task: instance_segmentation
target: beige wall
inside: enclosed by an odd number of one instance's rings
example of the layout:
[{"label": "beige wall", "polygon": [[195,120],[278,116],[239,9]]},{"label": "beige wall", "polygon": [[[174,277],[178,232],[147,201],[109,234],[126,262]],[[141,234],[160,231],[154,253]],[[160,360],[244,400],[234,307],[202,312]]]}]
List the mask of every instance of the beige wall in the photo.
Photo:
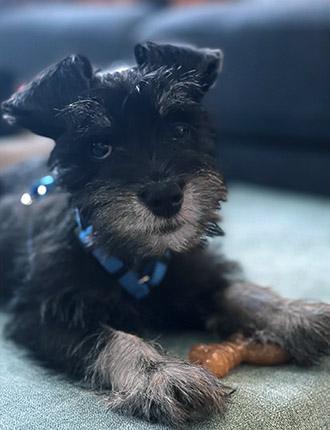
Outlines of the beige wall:
[{"label": "beige wall", "polygon": [[0,138],[0,168],[6,167],[25,160],[34,156],[43,155],[48,155],[53,147],[53,141],[49,139],[28,133],[24,133],[13,136],[5,136]]}]

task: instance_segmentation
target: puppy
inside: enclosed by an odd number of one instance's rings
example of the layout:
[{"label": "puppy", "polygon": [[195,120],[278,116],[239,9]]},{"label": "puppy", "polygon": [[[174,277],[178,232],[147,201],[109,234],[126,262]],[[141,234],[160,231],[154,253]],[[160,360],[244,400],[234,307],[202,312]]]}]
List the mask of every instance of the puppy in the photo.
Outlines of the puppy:
[{"label": "puppy", "polygon": [[136,66],[123,71],[108,73],[94,72],[89,61],[81,56],[71,56],[51,67],[3,104],[4,117],[11,122],[55,140],[56,144],[48,162],[54,176],[46,176],[21,198],[13,193],[3,197],[0,209],[2,216],[0,240],[2,287],[11,292],[10,307],[13,317],[7,328],[9,334],[14,340],[28,348],[47,365],[106,393],[108,407],[155,422],[178,427],[216,412],[223,416],[230,389],[202,367],[169,356],[158,347],[139,338],[146,330],[185,329],[212,329],[224,335],[240,330],[263,342],[276,342],[289,352],[296,363],[307,366],[330,351],[330,306],[320,303],[311,304],[282,298],[269,290],[239,279],[233,265],[207,248],[207,237],[221,235],[218,211],[227,194],[218,166],[216,133],[201,103],[204,95],[215,82],[221,66],[222,53],[214,50],[147,43],[135,47]]}]

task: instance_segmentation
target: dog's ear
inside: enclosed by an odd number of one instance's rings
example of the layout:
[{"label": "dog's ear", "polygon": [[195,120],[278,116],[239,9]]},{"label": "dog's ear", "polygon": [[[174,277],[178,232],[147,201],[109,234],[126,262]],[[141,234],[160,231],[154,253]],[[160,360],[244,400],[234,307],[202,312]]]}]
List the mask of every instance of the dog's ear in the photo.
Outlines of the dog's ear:
[{"label": "dog's ear", "polygon": [[93,72],[92,67],[88,59],[79,55],[72,55],[47,69],[2,104],[2,111],[5,119],[22,127],[30,130],[37,134],[55,139],[61,135],[65,130],[66,126],[63,119],[59,115],[59,111],[67,105],[77,100],[80,95],[90,88],[93,78]]},{"label": "dog's ear", "polygon": [[165,45],[157,44],[150,42],[136,45],[134,51],[136,60],[139,68],[147,71],[153,71],[162,66],[169,67],[173,67],[183,75],[188,73],[195,74],[203,90],[206,91],[214,84],[221,69],[223,54],[221,50],[203,49],[196,48],[189,46]]}]

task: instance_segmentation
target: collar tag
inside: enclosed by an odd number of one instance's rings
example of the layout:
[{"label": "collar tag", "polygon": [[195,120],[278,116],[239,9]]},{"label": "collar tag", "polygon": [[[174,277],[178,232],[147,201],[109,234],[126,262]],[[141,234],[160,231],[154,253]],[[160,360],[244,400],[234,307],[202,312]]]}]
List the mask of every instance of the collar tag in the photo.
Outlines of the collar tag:
[{"label": "collar tag", "polygon": [[143,284],[150,281],[150,279],[151,279],[149,275],[146,275],[144,276],[138,280],[139,285],[140,284]]}]

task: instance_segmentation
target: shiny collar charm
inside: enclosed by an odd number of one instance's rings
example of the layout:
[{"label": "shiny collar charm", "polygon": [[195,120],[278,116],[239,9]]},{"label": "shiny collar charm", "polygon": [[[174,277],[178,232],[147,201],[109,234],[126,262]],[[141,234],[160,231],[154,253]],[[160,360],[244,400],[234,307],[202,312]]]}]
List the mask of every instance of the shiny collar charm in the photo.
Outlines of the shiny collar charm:
[{"label": "shiny collar charm", "polygon": [[29,192],[24,193],[21,197],[20,202],[24,205],[28,206],[32,204],[34,200],[39,200],[47,196],[51,192],[52,192],[55,187],[55,181],[53,177],[48,174],[32,184],[30,188]]}]

